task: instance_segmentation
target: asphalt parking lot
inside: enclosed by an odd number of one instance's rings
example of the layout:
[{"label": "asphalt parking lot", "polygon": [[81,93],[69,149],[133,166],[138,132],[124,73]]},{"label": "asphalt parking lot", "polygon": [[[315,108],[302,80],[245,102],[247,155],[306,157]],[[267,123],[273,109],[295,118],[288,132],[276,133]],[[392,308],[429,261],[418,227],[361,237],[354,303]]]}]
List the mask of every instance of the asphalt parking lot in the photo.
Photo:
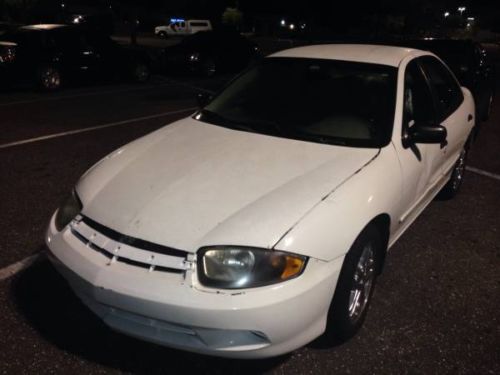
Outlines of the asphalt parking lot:
[{"label": "asphalt parking lot", "polygon": [[224,360],[181,352],[142,342],[111,331],[89,312],[70,291],[63,280],[43,257],[18,273],[16,269],[27,257],[44,251],[43,235],[50,216],[84,171],[109,152],[136,138],[193,112],[195,107],[195,95],[198,90],[218,90],[230,77],[179,80],[156,76],[147,84],[139,86],[120,84],[71,88],[49,95],[23,90],[0,93],[0,226],[2,230],[0,251],[0,373],[173,373],[370,374],[500,374],[500,96],[496,100],[492,118],[484,126],[470,154],[468,172],[461,193],[452,201],[434,201],[390,251],[365,324],[358,336],[345,344],[329,347],[317,341],[287,356],[263,361]]}]

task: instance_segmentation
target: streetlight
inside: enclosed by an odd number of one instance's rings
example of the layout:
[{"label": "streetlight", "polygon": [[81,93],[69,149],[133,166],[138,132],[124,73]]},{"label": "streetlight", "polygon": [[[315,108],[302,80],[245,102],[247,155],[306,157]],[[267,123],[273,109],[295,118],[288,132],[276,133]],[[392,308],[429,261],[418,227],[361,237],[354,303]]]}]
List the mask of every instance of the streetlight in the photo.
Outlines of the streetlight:
[{"label": "streetlight", "polygon": [[463,12],[466,10],[466,7],[465,7],[461,6],[463,7],[458,7],[458,10],[460,13],[462,17]]},{"label": "streetlight", "polygon": [[446,11],[444,14],[445,19],[446,18],[450,16],[450,12]]},{"label": "streetlight", "polygon": [[286,22],[283,18],[280,23],[281,23],[281,26],[286,26]]}]

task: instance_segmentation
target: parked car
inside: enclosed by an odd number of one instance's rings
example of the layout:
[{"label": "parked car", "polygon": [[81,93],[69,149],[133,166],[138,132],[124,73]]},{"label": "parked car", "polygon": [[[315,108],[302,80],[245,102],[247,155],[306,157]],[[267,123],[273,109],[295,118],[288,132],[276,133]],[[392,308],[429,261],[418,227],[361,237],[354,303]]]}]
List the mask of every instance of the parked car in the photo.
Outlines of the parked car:
[{"label": "parked car", "polygon": [[356,45],[325,45],[291,49],[274,54],[240,76],[193,115],[158,130],[115,151],[92,167],[79,181],[71,195],[52,217],[46,235],[49,257],[85,304],[115,330],[166,346],[223,357],[256,358],[275,356],[294,350],[321,335],[346,340],[358,331],[367,313],[375,284],[388,250],[441,190],[442,196],[454,197],[463,181],[468,142],[474,122],[474,103],[469,89],[461,88],[450,70],[430,52],[395,47]]},{"label": "parked car", "polygon": [[176,19],[172,19],[169,25],[159,26],[155,27],[155,34],[162,38],[166,38],[170,36],[184,36],[194,34],[200,31],[212,31],[212,26],[210,20],[192,20]]},{"label": "parked car", "polygon": [[0,37],[7,32],[11,31],[21,26],[23,25],[11,23],[5,22],[0,22]]},{"label": "parked car", "polygon": [[75,27],[62,25],[34,25],[21,27],[13,31],[0,36],[0,76],[4,82],[30,81],[34,83],[43,90],[55,90],[60,88],[65,82],[79,78],[87,78],[91,77],[104,78],[116,77],[127,78],[140,82],[146,81],[149,76],[149,60],[147,55],[141,51],[124,48],[111,40],[107,35]]},{"label": "parked car", "polygon": [[182,40],[179,44],[169,47],[164,50],[165,58],[165,68],[167,72],[186,72],[204,75],[205,76],[212,76],[221,72],[236,72],[241,70],[247,66],[255,59],[259,58],[259,50],[257,45],[235,31],[223,30],[213,31],[199,32]]},{"label": "parked car", "polygon": [[496,91],[495,80],[495,68],[486,51],[480,43],[469,40],[427,39],[423,40],[417,40],[403,41],[401,44],[411,47],[431,51],[442,59],[452,70],[462,85],[468,88],[472,93],[476,103],[477,119],[481,121],[487,120],[490,116]]}]

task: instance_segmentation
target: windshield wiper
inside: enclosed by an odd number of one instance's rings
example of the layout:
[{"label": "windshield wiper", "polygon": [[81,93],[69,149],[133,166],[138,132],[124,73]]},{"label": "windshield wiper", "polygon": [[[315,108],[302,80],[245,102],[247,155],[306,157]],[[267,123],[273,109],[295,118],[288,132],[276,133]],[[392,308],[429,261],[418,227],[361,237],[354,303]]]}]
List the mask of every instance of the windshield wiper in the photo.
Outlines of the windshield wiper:
[{"label": "windshield wiper", "polygon": [[296,136],[302,140],[305,140],[323,144],[346,146],[347,142],[341,139],[333,137],[330,137],[322,135],[311,134],[303,132],[298,131]]},{"label": "windshield wiper", "polygon": [[[279,123],[269,120],[255,120],[257,121],[252,121],[248,122],[248,125],[257,130],[256,127],[259,130],[263,131],[267,131],[266,133],[281,135],[284,135],[284,130]],[[273,128],[271,132],[268,132],[269,128]]]},{"label": "windshield wiper", "polygon": [[290,129],[285,129],[277,122],[266,120],[258,120],[246,122],[245,123],[229,119],[215,112],[204,109],[200,112],[201,115],[200,120],[213,124],[218,125],[232,129],[263,134],[278,136],[300,140],[309,141],[324,144],[346,146],[347,142],[338,138],[331,137],[303,132],[296,128]]},{"label": "windshield wiper", "polygon": [[201,116],[200,120],[217,125],[233,129],[242,130],[251,132],[255,131],[252,128],[242,123],[232,120],[230,120],[219,114],[205,109],[201,110]]}]

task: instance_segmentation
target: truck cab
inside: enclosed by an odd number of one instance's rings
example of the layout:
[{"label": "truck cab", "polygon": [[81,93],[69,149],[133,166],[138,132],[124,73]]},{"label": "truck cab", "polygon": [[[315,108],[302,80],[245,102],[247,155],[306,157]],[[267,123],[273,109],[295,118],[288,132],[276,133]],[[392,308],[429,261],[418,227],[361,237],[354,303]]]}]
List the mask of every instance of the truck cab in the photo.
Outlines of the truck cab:
[{"label": "truck cab", "polygon": [[169,24],[165,26],[159,26],[155,27],[155,34],[162,38],[166,38],[172,36],[184,36],[188,35],[193,34],[199,31],[208,31],[212,30],[212,26],[210,20],[189,20],[172,18]]}]

